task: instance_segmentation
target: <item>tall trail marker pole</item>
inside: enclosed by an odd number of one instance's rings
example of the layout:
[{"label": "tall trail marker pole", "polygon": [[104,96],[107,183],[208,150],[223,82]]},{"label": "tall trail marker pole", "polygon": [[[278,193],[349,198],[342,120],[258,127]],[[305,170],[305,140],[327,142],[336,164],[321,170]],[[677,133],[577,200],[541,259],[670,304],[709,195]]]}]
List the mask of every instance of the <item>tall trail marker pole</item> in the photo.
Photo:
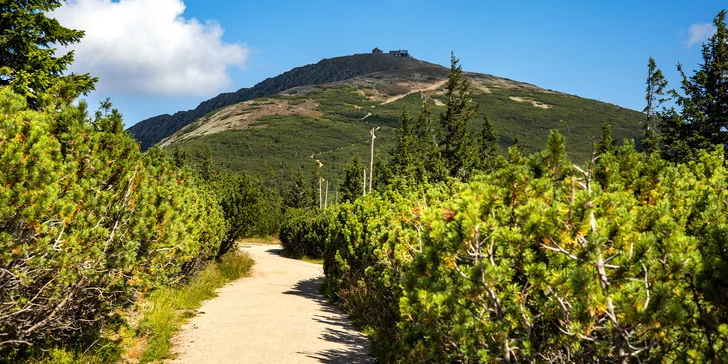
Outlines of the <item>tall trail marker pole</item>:
[{"label": "tall trail marker pole", "polygon": [[326,210],[327,209],[328,201],[329,183],[327,179],[326,182],[326,189],[324,203],[324,210]]},{"label": "tall trail marker pole", "polygon": [[376,137],[374,132],[380,129],[380,127],[370,129],[371,139],[371,147],[370,164],[369,185],[369,193],[373,192],[372,191],[373,175],[374,150],[374,141]]},{"label": "tall trail marker pole", "polygon": [[325,179],[319,175],[322,173],[320,172],[323,165],[323,163],[319,160],[315,159],[315,155],[314,153],[311,157],[318,163],[317,171],[319,176],[319,209],[324,208],[324,204],[322,192],[322,181]]}]

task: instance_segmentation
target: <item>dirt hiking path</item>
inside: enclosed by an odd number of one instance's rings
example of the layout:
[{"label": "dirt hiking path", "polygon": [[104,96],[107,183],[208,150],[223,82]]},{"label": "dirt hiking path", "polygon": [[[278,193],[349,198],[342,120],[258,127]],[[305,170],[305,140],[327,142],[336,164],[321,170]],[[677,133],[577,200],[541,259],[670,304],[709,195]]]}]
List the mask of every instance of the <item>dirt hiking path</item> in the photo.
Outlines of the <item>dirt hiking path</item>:
[{"label": "dirt hiking path", "polygon": [[192,363],[196,364],[229,363],[367,363],[371,361],[368,355],[366,337],[353,329],[342,312],[328,304],[319,292],[323,279],[322,266],[280,256],[281,248],[277,245],[247,245],[242,249],[248,252],[255,261],[251,277],[241,279],[220,289],[217,297],[204,303],[199,310],[199,314],[188,321],[174,340],[176,358],[168,363]]}]

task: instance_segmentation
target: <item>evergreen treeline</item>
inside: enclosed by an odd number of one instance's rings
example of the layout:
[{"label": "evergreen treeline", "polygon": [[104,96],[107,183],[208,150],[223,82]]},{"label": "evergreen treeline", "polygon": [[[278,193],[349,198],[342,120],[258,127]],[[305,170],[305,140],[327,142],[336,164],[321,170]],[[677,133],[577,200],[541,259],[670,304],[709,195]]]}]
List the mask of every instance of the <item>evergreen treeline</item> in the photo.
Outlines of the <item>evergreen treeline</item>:
[{"label": "evergreen treeline", "polygon": [[680,91],[667,89],[667,82],[653,59],[649,59],[642,152],[629,140],[618,146],[612,138],[610,123],[605,123],[589,164],[576,166],[567,159],[565,139],[553,131],[543,152],[524,157],[516,139],[506,156],[499,156],[497,136],[487,118],[479,135],[463,127],[478,106],[469,101],[469,91],[454,56],[447,91],[447,110],[434,126],[426,104],[415,119],[403,112],[391,160],[374,168],[376,181],[381,181],[375,192],[362,198],[363,172],[367,167],[354,160],[347,168],[343,193],[345,204],[285,224],[284,244],[312,252],[323,252],[327,294],[371,335],[373,352],[382,362],[474,362],[497,361],[558,362],[723,362],[728,356],[728,302],[725,287],[728,282],[728,173],[725,156],[728,115],[728,38],[724,10],[715,18],[716,34],[703,46],[703,62],[691,77],[683,73]]},{"label": "evergreen treeline", "polygon": [[[645,132],[646,150],[653,151],[660,151],[664,158],[673,161],[689,161],[697,159],[699,150],[708,149],[718,145],[728,145],[728,29],[726,25],[726,10],[722,10],[713,21],[717,32],[702,46],[702,62],[692,76],[687,76],[679,63],[677,67],[682,77],[680,84],[680,92],[674,89],[666,91],[667,81],[651,57],[649,61],[646,99],[647,99]],[[671,107],[663,107],[664,102],[673,102]]]}]

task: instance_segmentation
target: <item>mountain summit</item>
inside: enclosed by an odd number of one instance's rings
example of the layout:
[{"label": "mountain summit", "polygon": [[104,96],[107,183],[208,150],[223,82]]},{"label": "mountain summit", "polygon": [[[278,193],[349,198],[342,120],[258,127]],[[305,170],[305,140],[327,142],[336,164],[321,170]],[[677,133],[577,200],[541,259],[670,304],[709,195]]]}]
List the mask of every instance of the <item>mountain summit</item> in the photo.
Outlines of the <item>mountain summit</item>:
[{"label": "mountain summit", "polygon": [[416,73],[427,75],[447,76],[447,68],[408,57],[401,57],[397,54],[376,52],[368,54],[361,54],[325,59],[317,63],[295,68],[280,75],[263,81],[250,88],[243,88],[231,93],[223,93],[209,100],[202,102],[195,110],[181,111],[172,115],[166,114],[157,116],[141,121],[127,130],[141,143],[142,149],[145,150],[193,122],[213,111],[227,106],[254,99],[269,96],[295,87],[324,84],[351,79],[358,76],[381,72],[397,74]]}]

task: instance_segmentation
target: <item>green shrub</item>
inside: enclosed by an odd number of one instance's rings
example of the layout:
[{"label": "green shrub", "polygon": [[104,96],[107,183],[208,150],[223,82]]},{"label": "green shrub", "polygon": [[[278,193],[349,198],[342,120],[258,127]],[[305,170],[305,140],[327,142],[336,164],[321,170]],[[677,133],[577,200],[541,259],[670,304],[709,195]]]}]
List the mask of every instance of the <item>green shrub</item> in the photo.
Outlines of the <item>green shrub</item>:
[{"label": "green shrub", "polygon": [[120,322],[120,309],[131,304],[139,294],[178,280],[193,270],[198,263],[216,253],[225,230],[222,212],[211,191],[198,183],[195,178],[177,169],[156,150],[142,156],[134,139],[123,131],[120,115],[106,103],[94,118],[88,118],[84,104],[40,111],[29,110],[24,99],[6,90],[0,90],[0,184],[0,349],[1,355],[22,355],[22,350],[30,345],[41,346],[93,337],[103,329]]},{"label": "green shrub", "polygon": [[281,221],[282,198],[276,191],[268,189],[256,180],[243,173],[238,174],[224,173],[215,180],[211,182],[217,193],[228,229],[218,252],[218,256],[222,256],[232,248],[237,240],[250,237],[272,235],[278,231]]},{"label": "green shrub", "polygon": [[286,254],[292,257],[299,258],[322,259],[324,255],[332,213],[328,212],[309,209],[288,209],[285,214],[279,233],[279,238]]},{"label": "green shrub", "polygon": [[698,161],[678,166],[636,152],[630,142],[588,166],[576,167],[567,160],[561,136],[552,133],[547,150],[525,158],[512,148],[507,165],[489,175],[476,177],[473,181],[369,196],[341,206],[332,221],[325,251],[326,289],[372,337],[374,354],[383,362],[479,362],[503,359],[525,361],[719,361],[728,355],[728,308],[725,290],[728,274],[725,250],[728,233],[728,171],[722,149],[702,154]]}]

